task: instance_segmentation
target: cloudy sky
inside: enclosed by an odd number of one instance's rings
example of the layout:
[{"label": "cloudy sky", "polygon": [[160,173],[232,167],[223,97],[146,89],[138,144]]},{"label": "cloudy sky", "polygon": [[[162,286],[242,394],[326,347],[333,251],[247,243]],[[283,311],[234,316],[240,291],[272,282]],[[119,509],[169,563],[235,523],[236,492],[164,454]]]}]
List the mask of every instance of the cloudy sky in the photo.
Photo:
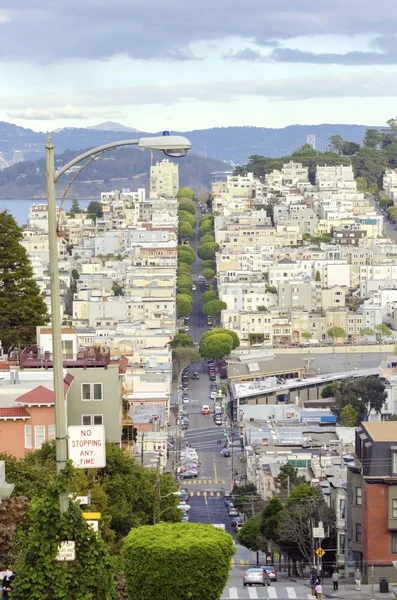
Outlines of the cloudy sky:
[{"label": "cloudy sky", "polygon": [[381,125],[397,114],[397,0],[190,0],[0,0],[0,119],[38,130],[51,130],[59,127],[86,126],[110,119],[144,131],[183,130],[232,125],[282,127],[290,124],[345,123]]}]

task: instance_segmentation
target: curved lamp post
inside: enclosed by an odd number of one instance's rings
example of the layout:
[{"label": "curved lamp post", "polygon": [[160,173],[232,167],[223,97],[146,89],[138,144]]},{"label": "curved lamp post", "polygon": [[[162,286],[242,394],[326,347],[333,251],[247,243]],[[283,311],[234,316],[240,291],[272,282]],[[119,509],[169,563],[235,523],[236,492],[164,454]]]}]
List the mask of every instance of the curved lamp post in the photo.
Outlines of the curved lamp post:
[{"label": "curved lamp post", "polygon": [[[55,417],[56,469],[58,474],[65,466],[67,459],[67,440],[66,417],[63,384],[63,364],[61,335],[60,302],[57,227],[56,202],[55,186],[60,177],[72,167],[89,158],[120,147],[134,145],[144,149],[157,150],[163,151],[168,157],[179,158],[186,156],[191,147],[191,143],[187,138],[180,136],[171,136],[165,131],[163,136],[159,136],[114,142],[94,148],[76,157],[55,172],[54,147],[51,136],[47,137],[46,152],[46,176],[48,207],[49,251],[50,265],[51,313],[54,388]],[[66,512],[68,508],[68,494],[65,492],[60,494],[60,512]]]}]

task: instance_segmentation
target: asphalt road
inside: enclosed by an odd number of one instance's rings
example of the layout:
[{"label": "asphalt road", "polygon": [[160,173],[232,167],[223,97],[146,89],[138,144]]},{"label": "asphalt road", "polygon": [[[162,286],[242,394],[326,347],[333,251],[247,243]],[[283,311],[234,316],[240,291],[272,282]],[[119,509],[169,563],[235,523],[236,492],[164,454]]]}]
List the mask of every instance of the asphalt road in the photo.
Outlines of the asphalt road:
[{"label": "asphalt road", "polygon": [[227,600],[231,599],[240,600],[252,599],[289,600],[314,600],[311,595],[310,588],[303,583],[293,582],[282,576],[279,577],[277,582],[273,582],[270,587],[253,586],[251,587],[243,587],[243,574],[245,570],[243,566],[236,566],[229,571],[229,579],[220,600]]}]

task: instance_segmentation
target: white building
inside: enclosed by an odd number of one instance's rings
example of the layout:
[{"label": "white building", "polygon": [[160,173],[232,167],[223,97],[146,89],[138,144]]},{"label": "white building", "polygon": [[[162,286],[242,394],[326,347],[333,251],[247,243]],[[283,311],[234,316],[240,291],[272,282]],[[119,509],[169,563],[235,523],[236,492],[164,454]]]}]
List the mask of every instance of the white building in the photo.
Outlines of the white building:
[{"label": "white building", "polygon": [[150,168],[150,197],[157,197],[161,196],[172,197],[176,197],[179,187],[179,166],[168,159],[163,159]]}]

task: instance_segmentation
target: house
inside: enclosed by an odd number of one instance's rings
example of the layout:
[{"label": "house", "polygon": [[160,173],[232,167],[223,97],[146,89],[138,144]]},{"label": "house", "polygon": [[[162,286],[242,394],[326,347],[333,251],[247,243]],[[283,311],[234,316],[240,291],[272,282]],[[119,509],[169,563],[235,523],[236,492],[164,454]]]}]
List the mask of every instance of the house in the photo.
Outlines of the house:
[{"label": "house", "polygon": [[362,570],[364,582],[371,580],[377,581],[381,576],[393,580],[397,579],[393,563],[397,558],[397,422],[391,420],[385,422],[364,422],[356,429],[355,446],[355,455],[348,464],[347,491],[347,528],[348,560]]}]

